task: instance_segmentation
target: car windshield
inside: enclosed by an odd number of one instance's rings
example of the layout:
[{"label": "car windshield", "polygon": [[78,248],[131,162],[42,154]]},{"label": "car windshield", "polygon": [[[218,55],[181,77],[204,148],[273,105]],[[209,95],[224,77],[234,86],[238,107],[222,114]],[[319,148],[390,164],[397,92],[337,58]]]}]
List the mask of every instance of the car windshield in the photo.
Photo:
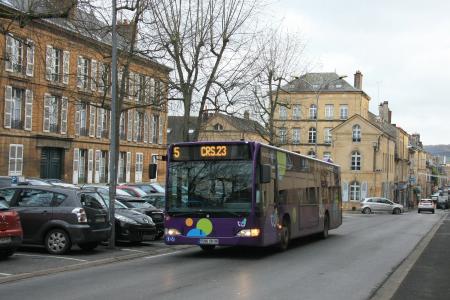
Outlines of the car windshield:
[{"label": "car windshield", "polygon": [[131,195],[127,192],[123,190],[119,189],[116,189],[116,195],[122,196],[126,196],[131,197]]},{"label": "car windshield", "polygon": [[153,208],[155,207],[147,202],[143,201],[125,201],[133,207],[138,208]]},{"label": "car windshield", "polygon": [[185,162],[174,162],[170,165],[169,174],[169,184],[167,188],[168,198],[168,211],[176,212],[205,211],[211,211],[246,212],[250,211],[251,205],[252,161],[187,161]]},{"label": "car windshield", "polygon": [[44,181],[32,179],[27,179],[29,180],[25,181],[31,185],[38,186],[50,186],[52,185]]}]

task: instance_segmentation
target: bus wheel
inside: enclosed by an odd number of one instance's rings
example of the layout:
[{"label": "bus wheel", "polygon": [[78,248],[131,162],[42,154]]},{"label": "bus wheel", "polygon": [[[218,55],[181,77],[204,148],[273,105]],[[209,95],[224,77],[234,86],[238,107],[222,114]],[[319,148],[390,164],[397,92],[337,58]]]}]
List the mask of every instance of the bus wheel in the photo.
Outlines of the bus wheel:
[{"label": "bus wheel", "polygon": [[324,226],[323,231],[321,235],[322,238],[324,239],[328,238],[329,234],[329,219],[328,214],[325,214],[324,219]]},{"label": "bus wheel", "polygon": [[280,240],[279,249],[283,251],[287,250],[290,240],[290,229],[289,222],[285,219],[284,218],[280,234],[281,236]]},{"label": "bus wheel", "polygon": [[210,252],[214,250],[216,246],[214,245],[200,245],[200,247],[203,251],[208,252]]}]

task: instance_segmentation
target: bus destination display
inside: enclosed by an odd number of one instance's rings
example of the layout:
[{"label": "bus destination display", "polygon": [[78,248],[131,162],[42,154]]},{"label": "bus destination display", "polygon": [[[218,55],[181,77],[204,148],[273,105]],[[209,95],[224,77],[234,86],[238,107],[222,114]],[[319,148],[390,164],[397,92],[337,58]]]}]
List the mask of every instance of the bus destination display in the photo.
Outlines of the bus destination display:
[{"label": "bus destination display", "polygon": [[246,160],[251,158],[248,145],[232,145],[206,144],[204,145],[196,145],[174,146],[172,149],[172,160],[175,161],[204,160]]}]

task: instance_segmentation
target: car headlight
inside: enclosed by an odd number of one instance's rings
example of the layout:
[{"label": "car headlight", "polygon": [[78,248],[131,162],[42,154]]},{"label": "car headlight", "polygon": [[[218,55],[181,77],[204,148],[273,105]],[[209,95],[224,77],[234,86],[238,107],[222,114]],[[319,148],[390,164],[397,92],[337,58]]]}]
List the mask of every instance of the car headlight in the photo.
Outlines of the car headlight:
[{"label": "car headlight", "polygon": [[181,233],[178,229],[172,228],[165,228],[165,235],[168,236],[174,236],[181,235]]},{"label": "car headlight", "polygon": [[132,219],[124,216],[122,215],[115,214],[115,218],[120,221],[126,223],[135,224],[139,224],[139,223]]},{"label": "car headlight", "polygon": [[236,236],[241,237],[258,237],[260,234],[260,229],[258,228],[254,228],[250,229],[243,229],[239,231],[236,235]]},{"label": "car headlight", "polygon": [[150,216],[144,216],[143,220],[145,221],[143,222],[151,225],[155,225],[154,221],[153,220]]}]

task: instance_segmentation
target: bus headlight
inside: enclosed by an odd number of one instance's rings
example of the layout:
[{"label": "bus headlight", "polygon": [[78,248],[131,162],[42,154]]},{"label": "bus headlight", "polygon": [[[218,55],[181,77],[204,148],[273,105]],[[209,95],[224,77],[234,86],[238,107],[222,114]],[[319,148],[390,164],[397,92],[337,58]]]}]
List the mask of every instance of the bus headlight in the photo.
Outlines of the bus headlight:
[{"label": "bus headlight", "polygon": [[260,234],[260,229],[258,228],[254,228],[250,229],[243,229],[239,231],[236,235],[236,236],[241,237],[258,237]]},{"label": "bus headlight", "polygon": [[178,230],[174,228],[166,228],[165,231],[165,235],[168,236],[174,236],[181,235],[181,232]]}]

